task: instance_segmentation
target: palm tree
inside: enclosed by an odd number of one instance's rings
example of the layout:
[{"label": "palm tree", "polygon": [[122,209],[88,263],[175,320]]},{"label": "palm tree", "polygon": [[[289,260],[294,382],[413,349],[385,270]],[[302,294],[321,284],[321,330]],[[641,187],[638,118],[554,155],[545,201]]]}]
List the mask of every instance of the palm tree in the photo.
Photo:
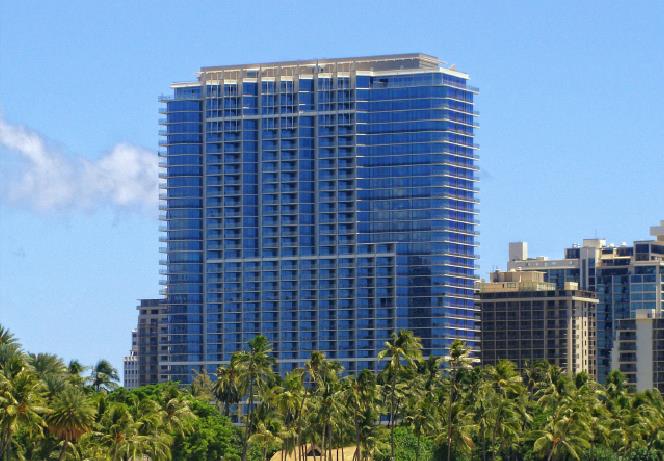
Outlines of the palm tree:
[{"label": "palm tree", "polygon": [[243,386],[248,390],[248,400],[249,412],[246,420],[243,438],[242,457],[242,461],[247,461],[247,454],[248,440],[251,435],[251,431],[254,426],[254,401],[255,393],[265,387],[272,379],[274,374],[273,370],[274,360],[270,343],[265,337],[258,335],[249,342],[249,350],[237,352],[234,358],[236,362]]},{"label": "palm tree", "polygon": [[494,366],[485,366],[485,382],[494,392],[494,398],[492,408],[488,411],[492,418],[492,431],[491,442],[494,461],[501,448],[512,447],[519,437],[524,421],[530,418],[526,411],[525,388],[522,383],[522,379],[513,363],[502,359]]},{"label": "palm tree", "polygon": [[101,459],[107,459],[111,461],[133,461],[147,458],[156,461],[165,461],[170,459],[170,447],[173,440],[164,429],[162,422],[163,415],[160,406],[154,406],[152,400],[144,398],[145,402],[140,402],[132,409],[136,414],[132,414],[132,410],[126,403],[113,402],[108,406],[101,417],[98,430],[85,437],[85,452],[91,451],[96,453],[94,459],[100,456],[100,447],[103,448]]},{"label": "palm tree", "polygon": [[191,385],[191,392],[193,396],[201,400],[207,401],[209,402],[213,400],[213,383],[207,371],[203,369],[195,375]]},{"label": "palm tree", "polygon": [[212,391],[217,401],[220,402],[223,408],[223,414],[228,417],[230,413],[231,406],[239,403],[243,392],[237,367],[237,362],[232,361],[228,367],[220,366],[216,372],[216,380],[213,384]]},{"label": "palm tree", "polygon": [[0,345],[8,345],[18,347],[18,343],[14,335],[10,331],[10,330],[5,327],[0,323]]},{"label": "palm tree", "polygon": [[437,416],[436,408],[433,404],[435,397],[435,393],[441,377],[440,374],[442,362],[441,358],[432,355],[424,361],[418,364],[418,374],[415,383],[415,391],[412,392],[407,403],[407,415],[406,419],[410,424],[417,439],[416,450],[416,461],[419,461],[421,449],[421,438],[433,432],[435,425]]},{"label": "palm tree", "polygon": [[46,353],[37,353],[39,354],[29,353],[29,362],[41,380],[44,379],[48,376],[63,376],[66,372],[66,367],[61,358],[54,354]]},{"label": "palm tree", "polygon": [[263,422],[259,422],[256,429],[254,434],[249,438],[249,442],[258,444],[262,449],[262,459],[265,461],[267,460],[267,451],[269,448],[282,443],[282,440]]},{"label": "palm tree", "polygon": [[79,388],[69,385],[57,396],[51,404],[51,411],[46,417],[49,433],[62,441],[62,445],[58,459],[61,461],[64,459],[68,445],[76,443],[85,434],[90,431],[93,425],[96,413],[96,409],[94,405],[90,400]]},{"label": "palm tree", "polygon": [[344,404],[353,424],[355,436],[355,461],[364,461],[370,458],[379,416],[379,407],[380,397],[375,374],[366,368],[357,377],[350,375],[344,381],[344,387],[341,400]]},{"label": "palm tree", "polygon": [[277,390],[275,394],[275,405],[284,425],[279,435],[283,442],[283,453],[284,457],[291,454],[294,450],[300,446],[300,439],[303,414],[303,403],[305,399],[304,372],[302,369],[296,369],[287,373],[284,378],[282,384]]},{"label": "palm tree", "polygon": [[74,359],[69,362],[67,366],[67,378],[70,383],[77,386],[82,386],[84,381],[81,375],[87,368],[78,361]]},{"label": "palm tree", "polygon": [[389,416],[391,461],[395,461],[395,453],[394,430],[398,410],[397,385],[399,381],[405,377],[404,373],[411,372],[415,369],[416,362],[421,359],[422,351],[422,346],[420,340],[414,336],[411,331],[402,330],[397,333],[393,333],[390,341],[385,342],[385,348],[378,353],[378,360],[381,361],[387,358],[388,360],[383,371],[386,377],[386,383],[388,384],[389,402]]},{"label": "palm tree", "polygon": [[451,461],[454,443],[455,441],[459,441],[463,442],[463,446],[468,446],[472,445],[472,439],[469,439],[467,431],[463,431],[469,426],[464,422],[467,414],[459,404],[458,400],[461,392],[461,381],[462,373],[471,367],[470,349],[461,340],[454,340],[449,349],[449,355],[446,359],[447,365],[447,391],[445,397],[447,410],[444,418],[447,429],[446,443],[447,447],[447,461]]},{"label": "palm tree", "polygon": [[97,392],[104,391],[108,392],[118,388],[119,376],[117,370],[106,360],[102,359],[93,366],[88,381],[92,387]]},{"label": "palm tree", "polygon": [[588,423],[588,417],[584,408],[579,408],[573,397],[566,396],[556,409],[547,417],[543,428],[535,432],[538,436],[533,445],[533,453],[546,456],[547,461],[562,455],[566,455],[579,461],[582,451],[590,447],[590,434],[591,430]]},{"label": "palm tree", "polygon": [[163,422],[165,427],[169,433],[183,436],[191,431],[194,421],[196,417],[185,400],[175,397],[168,400],[165,404],[163,410]]},{"label": "palm tree", "polygon": [[14,436],[19,430],[29,435],[41,435],[44,423],[42,416],[46,411],[43,398],[44,392],[43,385],[34,372],[25,366],[17,371],[11,368],[2,368],[0,375],[0,452],[3,456],[3,460],[10,460],[14,441]]}]

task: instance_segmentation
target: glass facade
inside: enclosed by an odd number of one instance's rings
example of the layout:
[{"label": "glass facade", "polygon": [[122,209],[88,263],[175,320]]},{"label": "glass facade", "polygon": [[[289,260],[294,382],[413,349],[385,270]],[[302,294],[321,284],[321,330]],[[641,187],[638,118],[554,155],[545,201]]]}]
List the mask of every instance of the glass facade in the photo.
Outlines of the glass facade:
[{"label": "glass facade", "polygon": [[422,339],[427,352],[442,355],[453,340],[459,338],[478,349],[479,317],[475,303],[477,228],[477,147],[474,143],[476,89],[468,86],[466,74],[442,68],[436,58],[418,54],[395,56],[203,68],[197,83],[173,84],[173,95],[162,99],[164,118],[162,216],[166,259],[162,260],[167,308],[169,344],[168,378],[188,383],[194,369],[213,370],[258,334],[265,335],[272,343],[282,373],[306,361],[313,350],[320,350],[352,371],[375,367],[374,357],[394,330],[409,329]]},{"label": "glass facade", "polygon": [[624,246],[607,245],[604,240],[592,239],[584,241],[583,247],[566,248],[564,260],[517,260],[508,262],[510,269],[541,271],[545,273],[545,280],[556,284],[560,290],[566,281],[577,282],[582,289],[596,292],[599,302],[596,313],[597,333],[597,368],[599,381],[603,383],[611,369],[611,353],[615,337],[616,323],[620,320],[633,318],[638,310],[653,310],[659,314],[664,311],[664,240],[650,241],[636,241],[632,246]]}]

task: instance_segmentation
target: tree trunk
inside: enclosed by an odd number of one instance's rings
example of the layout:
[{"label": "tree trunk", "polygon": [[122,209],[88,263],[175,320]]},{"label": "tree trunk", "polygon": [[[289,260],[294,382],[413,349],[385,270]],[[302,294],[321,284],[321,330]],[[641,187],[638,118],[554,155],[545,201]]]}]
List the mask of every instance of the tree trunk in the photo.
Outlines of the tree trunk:
[{"label": "tree trunk", "polygon": [[452,410],[454,395],[454,388],[452,383],[450,383],[450,398],[448,406],[448,416],[447,451],[447,461],[452,461],[451,457],[452,449]]},{"label": "tree trunk", "polygon": [[391,406],[390,417],[390,438],[391,454],[390,461],[395,461],[395,443],[394,439],[395,407],[396,392],[395,388],[396,382],[396,374],[393,374],[391,386],[391,401],[390,408]]},{"label": "tree trunk", "polygon": [[554,442],[549,452],[547,457],[547,461],[551,461],[556,446],[555,442]]},{"label": "tree trunk", "polygon": [[253,379],[250,378],[249,391],[249,411],[246,423],[245,424],[245,428],[243,440],[242,457],[242,461],[247,461],[247,453],[249,433],[250,427],[253,417]]},{"label": "tree trunk", "polygon": [[418,430],[416,449],[416,458],[415,456],[416,461],[419,461],[420,455],[421,434]]},{"label": "tree trunk", "polygon": [[67,445],[68,444],[67,440],[63,440],[63,445],[58,459],[59,461],[63,461],[65,456]]},{"label": "tree trunk", "polygon": [[356,419],[355,423],[356,441],[356,449],[357,461],[361,461],[362,452],[361,451],[361,434],[359,422]]}]

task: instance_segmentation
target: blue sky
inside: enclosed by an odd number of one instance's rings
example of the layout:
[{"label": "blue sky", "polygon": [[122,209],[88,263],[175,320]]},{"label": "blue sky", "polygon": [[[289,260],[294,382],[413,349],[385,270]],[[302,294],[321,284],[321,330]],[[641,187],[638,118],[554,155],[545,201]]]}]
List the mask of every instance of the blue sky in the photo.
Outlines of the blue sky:
[{"label": "blue sky", "polygon": [[664,216],[664,3],[660,1],[472,1],[334,1],[235,2],[215,1],[68,2],[0,1],[0,322],[10,327],[31,351],[49,351],[90,363],[104,356],[118,366],[129,348],[137,298],[158,295],[158,224],[154,202],[153,155],[158,145],[158,96],[174,81],[191,80],[200,66],[303,58],[415,52],[434,54],[471,75],[473,85],[479,86],[481,165],[481,274],[505,263],[508,240],[528,240],[532,254],[558,256],[564,246],[596,235],[617,242],[648,238],[648,228]]}]

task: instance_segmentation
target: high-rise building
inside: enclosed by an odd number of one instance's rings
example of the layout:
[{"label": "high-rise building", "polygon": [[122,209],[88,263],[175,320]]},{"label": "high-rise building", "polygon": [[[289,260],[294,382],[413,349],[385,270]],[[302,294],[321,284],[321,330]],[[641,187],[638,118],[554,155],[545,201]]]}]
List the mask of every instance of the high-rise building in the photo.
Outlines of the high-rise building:
[{"label": "high-rise building", "polygon": [[651,233],[656,239],[635,241],[631,246],[624,243],[618,246],[606,243],[604,239],[586,239],[581,246],[575,246],[565,249],[563,259],[551,260],[543,257],[528,258],[527,247],[523,241],[510,244],[510,260],[507,268],[517,270],[532,270],[545,272],[545,281],[554,283],[560,288],[566,282],[577,282],[583,290],[596,291],[599,301],[597,312],[597,362],[599,380],[603,383],[611,367],[611,351],[614,335],[614,325],[617,320],[634,318],[637,311],[642,309],[653,310],[658,314],[664,310],[664,220],[659,227],[651,227]]},{"label": "high-rise building", "polygon": [[614,345],[611,355],[612,367],[624,373],[629,383],[633,385],[637,391],[642,391],[655,388],[664,393],[664,318],[654,310],[644,310],[636,310],[633,317],[629,319],[620,319],[616,321]]},{"label": "high-rise building", "polygon": [[595,378],[595,314],[598,300],[592,292],[578,290],[578,283],[566,282],[562,288],[544,281],[544,273],[536,271],[517,271],[503,272],[497,271],[492,273],[490,282],[480,284],[480,304],[482,325],[481,342],[481,360],[483,364],[495,365],[499,360],[509,360],[515,363],[519,369],[543,360],[559,366],[570,373],[587,372]]},{"label": "high-rise building", "polygon": [[479,315],[475,306],[478,156],[474,136],[477,125],[474,98],[478,90],[468,85],[468,75],[442,65],[440,59],[422,54],[396,55],[202,67],[195,82],[172,84],[172,96],[163,97],[163,174],[164,266],[169,346],[168,378],[189,383],[193,369],[213,370],[259,333],[271,340],[281,372],[303,363],[314,349],[323,351],[351,371],[375,367],[374,357],[392,331],[406,328],[422,338],[426,351],[443,355],[454,338],[463,340],[478,350]]}]

